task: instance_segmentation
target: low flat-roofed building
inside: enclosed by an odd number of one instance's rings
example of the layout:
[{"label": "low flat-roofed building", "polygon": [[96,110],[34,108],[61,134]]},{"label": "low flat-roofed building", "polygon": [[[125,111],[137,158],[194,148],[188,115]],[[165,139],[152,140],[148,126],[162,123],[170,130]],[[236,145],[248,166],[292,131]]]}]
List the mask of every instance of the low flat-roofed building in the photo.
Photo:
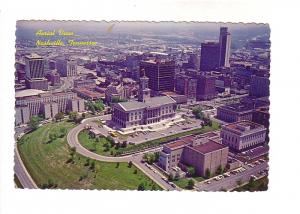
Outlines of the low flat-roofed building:
[{"label": "low flat-roofed building", "polygon": [[25,81],[26,88],[31,89],[44,90],[48,90],[49,86],[48,81],[47,79],[43,77],[44,78],[38,78],[32,79],[26,78]]},{"label": "low flat-roofed building", "polygon": [[227,163],[228,151],[228,146],[218,143],[215,139],[219,137],[219,134],[215,132],[209,132],[201,135],[183,137],[178,140],[174,142],[170,143],[164,145],[159,157],[158,165],[168,173],[170,172],[172,168],[179,166],[186,172],[187,166],[191,166],[195,168],[197,175],[204,176],[207,169],[211,171],[209,172],[214,174],[220,165],[224,169]]},{"label": "low flat-roofed building", "polygon": [[227,145],[233,150],[238,151],[240,151],[255,147],[256,146],[261,145],[265,143],[266,133],[266,128],[262,125],[249,121],[238,121],[238,122],[227,124],[222,126],[221,132],[222,144]]},{"label": "low flat-roofed building", "polygon": [[176,101],[177,104],[183,104],[187,103],[187,96],[185,95],[178,94],[174,92],[162,92],[161,94],[165,96],[169,96]]},{"label": "low flat-roofed building", "polygon": [[98,100],[102,98],[104,98],[104,94],[102,93],[100,93],[92,89],[86,88],[74,88],[73,90],[76,94],[77,92],[78,97],[80,97],[86,100],[88,100],[93,101]]},{"label": "low flat-roofed building", "polygon": [[[40,94],[39,90],[22,91],[16,92],[15,98],[16,114],[16,124],[20,124],[20,122],[25,123],[29,121],[27,119],[33,116],[39,115],[43,115],[43,117],[47,119],[55,116],[55,113],[61,112],[66,113],[69,111],[76,111],[80,112],[84,111],[84,101],[77,97],[76,93],[70,91],[64,92],[53,92],[55,93],[47,92],[48,93],[42,92]],[[20,114],[21,116],[23,111],[23,120],[19,118]],[[76,106],[76,101],[78,109],[74,107],[73,104]],[[29,115],[27,118],[27,112],[28,114],[27,107],[29,111]],[[24,112],[26,114],[24,117]]]},{"label": "low flat-roofed building", "polygon": [[234,122],[244,120],[252,120],[252,118],[253,108],[247,105],[239,103],[234,103],[236,104],[231,104],[223,106],[218,107],[217,110],[217,118],[224,121],[229,122]]}]

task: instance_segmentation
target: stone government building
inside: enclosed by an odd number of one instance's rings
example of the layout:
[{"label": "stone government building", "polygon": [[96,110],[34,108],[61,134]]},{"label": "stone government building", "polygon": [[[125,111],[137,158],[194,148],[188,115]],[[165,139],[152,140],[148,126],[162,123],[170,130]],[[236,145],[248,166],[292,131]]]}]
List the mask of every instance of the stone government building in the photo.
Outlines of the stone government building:
[{"label": "stone government building", "polygon": [[117,103],[113,105],[112,117],[112,121],[116,124],[121,128],[128,128],[136,126],[151,124],[160,122],[164,120],[175,118],[176,106],[176,101],[170,97],[166,96],[150,97],[150,90],[148,87],[149,78],[145,74],[143,69],[144,75],[140,79],[140,85],[139,90],[138,101],[123,102]]}]

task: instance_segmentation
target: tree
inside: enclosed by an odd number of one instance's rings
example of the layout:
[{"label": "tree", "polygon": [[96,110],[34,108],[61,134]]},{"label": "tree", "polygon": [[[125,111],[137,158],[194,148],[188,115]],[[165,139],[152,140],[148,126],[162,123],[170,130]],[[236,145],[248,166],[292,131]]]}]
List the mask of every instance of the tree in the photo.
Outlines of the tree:
[{"label": "tree", "polygon": [[90,101],[89,100],[86,104],[86,108],[90,111],[93,113],[91,114],[95,114],[96,111],[94,106],[92,102]]},{"label": "tree", "polygon": [[193,189],[195,184],[194,180],[193,179],[189,179],[187,187],[189,189]]},{"label": "tree", "polygon": [[118,162],[117,161],[116,168],[119,168],[120,163]]},{"label": "tree", "polygon": [[95,171],[95,162],[93,161],[90,166],[89,168],[91,171]]},{"label": "tree", "polygon": [[133,164],[131,160],[130,162],[129,160],[128,167],[131,168]]},{"label": "tree", "polygon": [[156,190],[157,189],[155,185],[152,185],[151,190]]},{"label": "tree", "polygon": [[79,116],[78,112],[69,112],[69,119],[74,122],[76,122]]},{"label": "tree", "polygon": [[196,118],[197,119],[203,119],[204,117],[203,111],[201,107],[195,107],[197,108],[193,108],[192,112],[193,114]]},{"label": "tree", "polygon": [[173,174],[169,174],[168,176],[168,180],[171,181],[175,180],[174,179],[174,178]]},{"label": "tree", "polygon": [[67,129],[65,127],[61,127],[59,131],[60,133],[60,137],[64,137],[66,134],[67,133]]},{"label": "tree", "polygon": [[99,112],[104,110],[105,108],[102,100],[97,100],[99,101],[95,101],[94,105],[93,103],[95,110]]},{"label": "tree", "polygon": [[111,145],[112,148],[115,144],[116,144],[114,139],[110,136],[107,136],[106,139]]},{"label": "tree", "polygon": [[216,174],[222,174],[223,172],[223,168],[220,164],[216,171]]},{"label": "tree", "polygon": [[33,130],[36,130],[38,127],[42,119],[41,117],[37,116],[32,116],[30,119],[29,124],[28,122],[29,127]]},{"label": "tree", "polygon": [[253,178],[251,175],[249,182],[249,186],[252,187],[254,186],[255,182],[254,176]]},{"label": "tree", "polygon": [[138,172],[136,168],[134,171],[134,174],[138,174],[136,173]]},{"label": "tree", "polygon": [[205,176],[206,178],[210,178],[211,177],[211,173],[209,169],[207,168],[205,172]]},{"label": "tree", "polygon": [[57,137],[56,133],[50,133],[49,136],[50,142],[54,141]]},{"label": "tree", "polygon": [[122,148],[126,148],[127,146],[127,141],[123,141],[121,146]]},{"label": "tree", "polygon": [[138,187],[138,191],[144,191],[145,190],[145,186],[144,183],[140,183]]},{"label": "tree", "polygon": [[61,121],[64,117],[64,113],[62,112],[60,112],[56,114],[55,117],[56,122],[57,121]]},{"label": "tree", "polygon": [[193,166],[190,167],[189,166],[187,171],[189,176],[194,176],[196,172],[195,169],[195,167],[191,167]]}]

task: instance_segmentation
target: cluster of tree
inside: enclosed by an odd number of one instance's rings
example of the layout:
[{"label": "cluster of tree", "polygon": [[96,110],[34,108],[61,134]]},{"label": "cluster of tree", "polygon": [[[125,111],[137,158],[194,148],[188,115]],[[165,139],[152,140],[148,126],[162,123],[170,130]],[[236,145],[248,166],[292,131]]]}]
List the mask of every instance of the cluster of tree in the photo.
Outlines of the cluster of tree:
[{"label": "cluster of tree", "polygon": [[209,169],[207,168],[205,171],[205,178],[207,178],[207,179],[211,177],[211,173]]},{"label": "cluster of tree", "polygon": [[140,183],[138,186],[137,190],[140,191],[144,191],[146,188],[144,183]]},{"label": "cluster of tree", "polygon": [[157,152],[153,153],[145,153],[143,157],[143,160],[147,162],[149,164],[153,164],[153,163],[158,161],[159,157],[159,153]]},{"label": "cluster of tree", "polygon": [[95,162],[94,161],[90,161],[90,159],[86,159],[86,161],[84,165],[85,166],[89,168],[89,171],[90,169],[93,173],[95,170]]},{"label": "cluster of tree", "polygon": [[187,172],[188,176],[192,177],[195,176],[196,172],[195,167],[190,166],[187,168]]},{"label": "cluster of tree", "polygon": [[212,126],[212,122],[210,118],[206,117],[203,118],[202,126],[210,126],[211,127]]},{"label": "cluster of tree", "polygon": [[203,120],[202,126],[212,126],[212,122],[210,118],[205,116],[201,107],[195,107],[192,111],[192,112],[197,119],[199,119]]},{"label": "cluster of tree", "polygon": [[74,160],[74,156],[76,152],[76,148],[74,147],[73,147],[69,149],[69,157],[66,162],[68,165],[68,163],[72,163],[72,165],[75,161]]},{"label": "cluster of tree", "polygon": [[195,183],[193,179],[189,179],[188,183],[186,188],[192,190],[194,187]]},{"label": "cluster of tree", "polygon": [[81,181],[87,178],[88,176],[88,174],[86,173],[84,174],[79,177],[79,181]]},{"label": "cluster of tree", "polygon": [[46,143],[50,143],[52,142],[58,138],[62,138],[66,135],[67,131],[68,130],[64,127],[61,127],[57,133],[57,131],[53,132],[50,132],[49,135],[49,141]]},{"label": "cluster of tree", "polygon": [[202,108],[200,107],[197,107],[193,108],[192,112],[193,114],[196,118],[197,119],[201,119],[201,121],[204,117],[204,114]]},{"label": "cluster of tree", "polygon": [[88,101],[86,104],[87,109],[93,113],[94,115],[96,112],[100,112],[104,110],[105,108],[105,107],[102,100],[99,100],[95,101]]},{"label": "cluster of tree", "polygon": [[52,189],[57,188],[58,184],[53,182],[50,178],[47,183],[42,184],[41,189]]},{"label": "cluster of tree", "polygon": [[64,119],[64,113],[63,112],[59,112],[55,115],[54,119],[55,117],[55,121],[62,121],[60,120]]},{"label": "cluster of tree", "polygon": [[33,130],[36,130],[40,124],[40,123],[42,120],[42,118],[38,116],[33,116],[29,119],[31,120],[28,122],[29,127]]},{"label": "cluster of tree", "polygon": [[217,176],[218,175],[223,174],[224,170],[224,169],[220,164],[216,171]]}]

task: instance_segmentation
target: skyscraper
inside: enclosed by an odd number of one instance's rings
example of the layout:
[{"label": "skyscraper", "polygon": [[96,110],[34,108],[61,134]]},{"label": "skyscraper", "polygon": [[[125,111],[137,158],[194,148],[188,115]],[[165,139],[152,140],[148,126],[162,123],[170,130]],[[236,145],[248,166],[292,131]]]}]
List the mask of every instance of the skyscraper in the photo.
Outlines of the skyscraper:
[{"label": "skyscraper", "polygon": [[220,28],[219,43],[220,48],[219,61],[219,67],[227,67],[231,66],[229,64],[230,51],[231,43],[231,35],[228,31],[228,28],[226,27],[222,27]]},{"label": "skyscraper", "polygon": [[44,66],[45,62],[43,58],[40,56],[36,54],[33,54],[25,56],[25,68],[26,76],[28,79],[43,78],[44,76]]},{"label": "skyscraper", "polygon": [[38,55],[33,53],[29,55],[25,56],[25,71],[26,75],[25,82],[26,87],[30,89],[47,90],[48,90],[48,82],[46,78],[44,77],[45,75],[45,59]]},{"label": "skyscraper", "polygon": [[174,91],[175,68],[175,62],[173,61],[162,61],[158,60],[152,61],[154,60],[151,60],[147,61],[142,61],[140,64],[140,68],[142,72],[143,68],[145,70],[145,74],[149,79],[149,88],[156,92],[170,91]]},{"label": "skyscraper", "polygon": [[219,61],[220,47],[218,42],[208,41],[207,42],[201,43],[201,50],[200,67],[200,71],[211,71],[217,69],[219,66]]},{"label": "skyscraper", "polygon": [[215,77],[210,75],[204,74],[206,75],[201,75],[198,77],[197,84],[197,89],[196,100],[200,101],[203,100],[210,100],[214,98],[215,98],[216,94]]}]

